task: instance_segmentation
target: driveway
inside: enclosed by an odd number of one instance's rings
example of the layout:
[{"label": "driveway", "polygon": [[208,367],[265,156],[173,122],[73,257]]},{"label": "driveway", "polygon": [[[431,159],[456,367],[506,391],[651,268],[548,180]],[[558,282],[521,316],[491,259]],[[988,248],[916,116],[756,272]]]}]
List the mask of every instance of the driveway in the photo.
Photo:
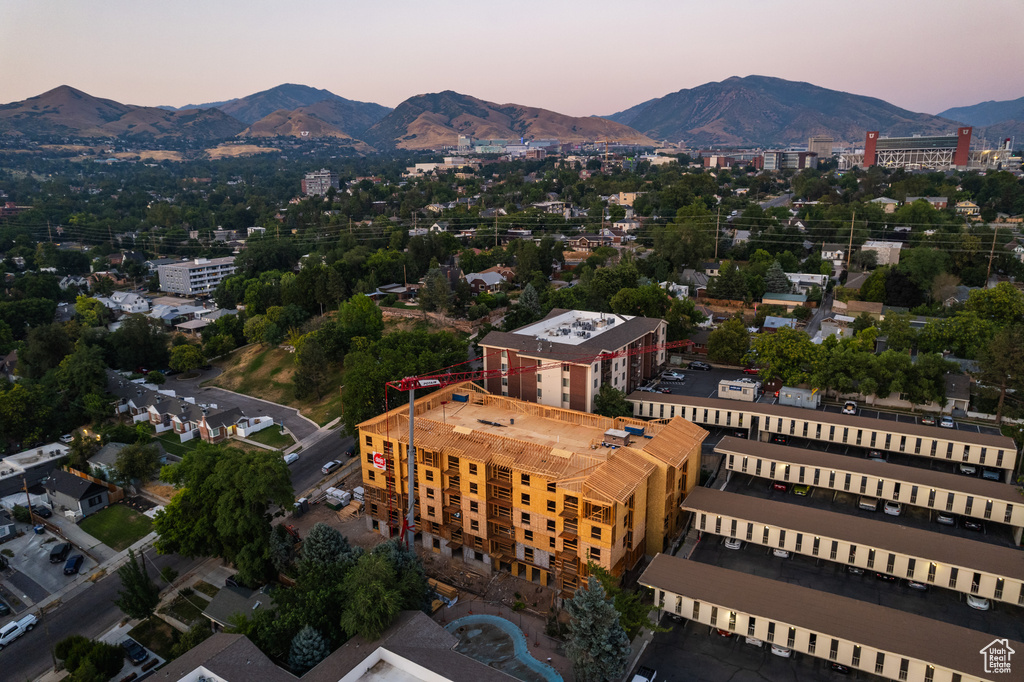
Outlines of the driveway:
[{"label": "driveway", "polygon": [[[4,549],[11,550],[14,554],[9,560],[10,568],[2,574],[5,586],[15,596],[24,602],[37,602],[67,586],[76,577],[63,575],[64,562],[50,564],[49,555],[52,548],[62,540],[49,532],[37,535],[28,526],[26,534],[3,545]],[[96,562],[84,555],[84,561],[78,575],[87,575],[96,567]],[[81,549],[73,545],[69,555],[82,554]]]}]

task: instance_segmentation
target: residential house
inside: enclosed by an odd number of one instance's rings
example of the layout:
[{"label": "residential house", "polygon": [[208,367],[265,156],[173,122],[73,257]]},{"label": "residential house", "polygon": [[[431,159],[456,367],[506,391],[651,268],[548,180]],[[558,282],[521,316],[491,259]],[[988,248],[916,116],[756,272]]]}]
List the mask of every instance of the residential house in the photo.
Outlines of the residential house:
[{"label": "residential house", "polygon": [[970,399],[970,393],[971,377],[966,374],[958,374],[948,373],[944,376],[945,382],[946,404],[943,411],[947,409],[951,412],[958,411],[962,414],[966,414],[969,407]]},{"label": "residential house", "polygon": [[812,339],[812,343],[819,344],[826,338],[831,336],[835,336],[840,339],[852,337],[853,333],[852,324],[856,318],[845,315],[836,314],[822,320],[817,333]]},{"label": "residential house", "polygon": [[148,299],[136,293],[121,291],[115,291],[108,297],[99,298],[107,308],[126,313],[143,313],[149,311],[150,304]]},{"label": "residential house", "polygon": [[16,370],[18,362],[18,352],[16,348],[5,356],[0,356],[0,375],[5,377],[12,382],[17,380]]},{"label": "residential house", "polygon": [[871,274],[872,273],[867,272],[848,273],[846,284],[842,285],[847,289],[858,291]]},{"label": "residential house", "polygon": [[232,617],[240,614],[251,619],[258,609],[271,606],[272,599],[267,587],[255,590],[240,586],[226,585],[219,590],[203,611],[203,615],[209,619],[214,628],[224,628],[231,627]]},{"label": "residential house", "polygon": [[481,218],[493,218],[507,215],[507,211],[503,208],[497,207],[499,208],[490,208],[481,210],[479,214]]},{"label": "residential house", "polygon": [[60,289],[65,291],[70,288],[88,289],[89,285],[89,281],[85,277],[74,275],[67,275],[60,280],[59,285]]},{"label": "residential house", "polygon": [[825,261],[831,261],[834,263],[841,263],[845,260],[846,254],[846,247],[842,245],[838,244],[823,243],[821,250],[821,259]]},{"label": "residential house", "polygon": [[601,246],[610,246],[614,243],[612,237],[599,235],[585,234],[572,239],[567,240],[566,244],[573,248],[582,251],[589,252]]},{"label": "residential house", "polygon": [[642,192],[618,192],[618,193],[610,195],[608,199],[609,204],[631,207],[634,205],[635,200],[643,194]]},{"label": "residential house", "polygon": [[497,265],[481,271],[481,273],[487,273],[494,272],[499,274],[507,281],[511,281],[515,278],[516,272],[514,267],[503,265]]},{"label": "residential house", "polygon": [[905,200],[905,204],[911,204],[919,200],[923,200],[932,205],[935,209],[940,210],[946,209],[948,206],[948,197],[935,197],[913,196],[908,196]]},{"label": "residential house", "polygon": [[824,275],[811,273],[786,273],[787,278],[793,287],[800,293],[808,294],[815,286],[824,291],[830,279],[828,275]]},{"label": "residential house", "polygon": [[733,230],[732,239],[733,245],[736,245],[744,243],[749,242],[751,234],[751,230],[743,230],[737,229]]},{"label": "residential house", "polygon": [[948,307],[954,305],[961,305],[967,302],[971,291],[978,288],[976,287],[972,288],[965,285],[957,285],[952,293],[943,300],[943,306]]},{"label": "residential house", "polygon": [[1024,246],[1018,238],[1015,238],[1005,245],[1004,248],[1012,253],[1013,257],[1022,262],[1024,262]]},{"label": "residential house", "polygon": [[599,235],[605,237],[611,237],[613,245],[620,245],[627,241],[635,241],[636,239],[635,235],[630,235],[616,228],[601,228]]},{"label": "residential house", "polygon": [[369,297],[377,301],[390,295],[396,296],[397,300],[409,300],[414,299],[419,288],[418,284],[403,285],[402,284],[393,283],[379,286],[373,293],[369,294]]},{"label": "residential house", "polygon": [[852,300],[845,303],[839,300],[835,300],[832,305],[833,311],[840,314],[848,315],[855,318],[865,312],[874,319],[879,320],[883,318],[883,304],[879,302],[856,301]]},{"label": "residential house", "polygon": [[564,214],[567,207],[567,202],[561,201],[546,201],[532,204],[532,207],[540,209],[546,213],[559,215]]},{"label": "residential house", "polygon": [[479,273],[470,273],[465,276],[466,281],[469,285],[474,295],[484,292],[495,292],[506,282],[506,278],[497,272],[481,272]]},{"label": "residential house", "polygon": [[[6,509],[0,510],[0,544],[4,543],[17,537],[17,533],[15,523],[11,516]],[[6,566],[6,563],[1,564]]]},{"label": "residential house", "polygon": [[87,276],[88,287],[91,288],[102,279],[110,279],[115,287],[125,287],[129,281],[116,271],[110,270],[112,271],[100,271],[94,272]]},{"label": "residential house", "polygon": [[439,221],[432,224],[428,229],[429,233],[447,233],[449,230],[449,222],[445,221]]},{"label": "residential house", "polygon": [[956,203],[955,207],[955,211],[957,215],[965,216],[969,218],[973,218],[980,215],[980,207],[973,202],[965,200]]},{"label": "residential house", "polygon": [[886,197],[880,197],[869,201],[873,204],[879,205],[886,214],[893,214],[899,205],[899,201]]},{"label": "residential house", "polygon": [[708,278],[720,276],[720,263],[716,262],[706,262],[702,264],[703,271]]},{"label": "residential house", "polygon": [[706,289],[709,279],[708,275],[703,272],[690,268],[685,268],[680,275],[680,281],[689,284],[694,294],[701,289]]},{"label": "residential house", "polygon": [[[688,342],[684,347],[685,351],[692,354],[706,355],[708,351],[708,343],[712,329],[702,329],[690,335]],[[712,316],[708,316],[708,320],[712,320]]]},{"label": "residential house", "polygon": [[110,442],[105,445],[94,455],[87,460],[91,470],[102,472],[104,477],[108,479],[112,478],[116,470],[115,465],[119,452],[128,445],[124,443]]},{"label": "residential house", "polygon": [[613,227],[627,234],[637,231],[643,225],[640,221],[634,218],[628,217],[616,221],[613,223]]},{"label": "residential house", "polygon": [[689,298],[689,286],[666,281],[661,282],[658,286],[668,292],[670,296],[678,299]]},{"label": "residential house", "polygon": [[215,444],[223,441],[236,434],[238,422],[244,419],[243,413],[237,408],[230,409],[203,415],[198,424],[201,437],[204,441]]},{"label": "residential house", "polygon": [[869,240],[862,245],[861,250],[876,253],[876,264],[879,266],[894,266],[899,264],[900,255],[903,244],[900,242],[896,242],[876,240]]},{"label": "residential house", "polygon": [[60,511],[69,510],[74,512],[77,517],[86,517],[105,507],[109,504],[109,488],[86,478],[81,477],[59,469],[53,471],[44,485],[50,504],[54,511]]},{"label": "residential house", "polygon": [[787,312],[791,312],[796,308],[804,305],[807,301],[807,295],[803,294],[765,293],[762,297],[762,304],[780,306],[785,308]]},{"label": "residential house", "polygon": [[778,329],[785,328],[796,329],[797,325],[797,320],[793,318],[787,318],[772,316],[767,316],[759,330],[764,333],[775,333]]}]

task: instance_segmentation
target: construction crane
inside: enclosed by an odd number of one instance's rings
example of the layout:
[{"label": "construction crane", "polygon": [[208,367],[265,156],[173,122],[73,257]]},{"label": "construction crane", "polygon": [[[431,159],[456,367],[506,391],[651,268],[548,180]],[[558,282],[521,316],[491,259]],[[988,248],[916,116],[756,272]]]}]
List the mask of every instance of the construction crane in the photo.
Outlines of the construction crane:
[{"label": "construction crane", "polygon": [[[624,350],[564,359],[539,365],[521,365],[505,369],[477,370],[461,372],[447,372],[415,377],[409,377],[386,383],[387,388],[409,393],[409,441],[407,449],[408,471],[408,504],[407,513],[401,525],[401,532],[409,549],[413,547],[415,528],[415,459],[414,438],[415,389],[435,389],[462,382],[508,377],[524,373],[536,373],[559,367],[566,363],[575,364],[589,364],[599,361],[663,351],[685,345],[688,341],[683,340],[630,348]],[[388,462],[386,472],[386,485],[389,503],[388,520],[390,524],[392,511],[391,502],[398,494]],[[501,351],[496,351],[482,357],[488,357]]]}]

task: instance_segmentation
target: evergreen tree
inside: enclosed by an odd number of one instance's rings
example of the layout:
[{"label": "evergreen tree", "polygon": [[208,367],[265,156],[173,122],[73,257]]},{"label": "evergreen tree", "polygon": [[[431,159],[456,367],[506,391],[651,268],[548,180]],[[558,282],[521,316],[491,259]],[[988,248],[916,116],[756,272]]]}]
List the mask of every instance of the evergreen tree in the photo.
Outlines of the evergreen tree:
[{"label": "evergreen tree", "polygon": [[304,336],[295,354],[295,362],[297,366],[293,379],[295,387],[295,395],[297,399],[305,399],[314,394],[318,400],[322,398],[329,379],[327,357],[321,344],[314,333]]},{"label": "evergreen tree", "polygon": [[573,664],[576,679],[591,682],[610,682],[619,680],[624,675],[630,651],[629,639],[620,623],[619,614],[611,602],[606,599],[603,587],[596,577],[590,575],[587,587],[576,590],[574,597],[565,606],[572,619],[569,625],[569,638],[566,648],[567,656]]},{"label": "evergreen tree", "polygon": [[144,559],[141,565],[133,552],[130,548],[127,562],[117,570],[121,580],[122,586],[115,603],[125,614],[132,618],[142,619],[150,617],[159,602],[159,589],[149,577],[144,565]]},{"label": "evergreen tree", "polygon": [[346,537],[334,528],[322,522],[317,522],[308,532],[302,545],[302,556],[303,562],[326,564],[339,562],[348,559],[355,560],[359,553],[350,546]]},{"label": "evergreen tree", "polygon": [[771,264],[763,278],[766,293],[791,293],[792,287],[780,263],[777,259]]},{"label": "evergreen tree", "polygon": [[532,284],[531,282],[524,287],[518,300],[518,305],[522,306],[527,311],[535,318],[541,316],[541,307],[538,293]]},{"label": "evergreen tree", "polygon": [[418,296],[420,307],[425,311],[432,311],[447,312],[452,302],[452,293],[450,284],[444,273],[438,268],[433,268],[427,273],[423,286],[420,290]]},{"label": "evergreen tree", "polygon": [[330,648],[321,634],[314,628],[305,626],[296,634],[291,643],[288,662],[290,667],[297,671],[305,672],[315,666],[330,654]]}]

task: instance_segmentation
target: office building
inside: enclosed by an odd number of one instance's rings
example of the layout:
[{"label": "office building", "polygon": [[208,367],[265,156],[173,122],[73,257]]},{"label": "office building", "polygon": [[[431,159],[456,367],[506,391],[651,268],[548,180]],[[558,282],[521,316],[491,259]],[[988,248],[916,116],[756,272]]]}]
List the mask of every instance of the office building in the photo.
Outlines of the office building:
[{"label": "office building", "polygon": [[810,137],[808,143],[808,151],[816,154],[818,162],[832,158],[832,150],[834,142],[833,137],[821,135]]}]

